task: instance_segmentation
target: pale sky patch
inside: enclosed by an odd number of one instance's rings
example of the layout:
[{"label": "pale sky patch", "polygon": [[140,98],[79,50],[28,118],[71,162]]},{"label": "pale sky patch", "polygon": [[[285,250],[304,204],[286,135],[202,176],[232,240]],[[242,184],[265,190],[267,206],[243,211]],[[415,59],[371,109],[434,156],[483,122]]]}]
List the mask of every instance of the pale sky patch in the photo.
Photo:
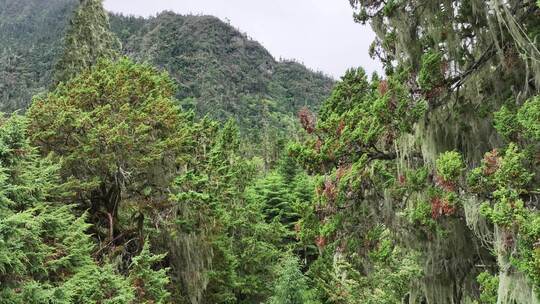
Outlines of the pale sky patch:
[{"label": "pale sky patch", "polygon": [[380,63],[370,58],[368,54],[368,49],[375,36],[369,26],[363,26],[354,22],[352,17],[353,11],[347,0],[200,0],[104,0],[106,10],[140,16],[152,16],[164,10],[169,10],[181,14],[197,14],[214,15],[236,27],[268,49],[275,58],[295,59],[314,70],[321,71],[338,79],[348,68],[362,66],[369,73],[382,70]]}]

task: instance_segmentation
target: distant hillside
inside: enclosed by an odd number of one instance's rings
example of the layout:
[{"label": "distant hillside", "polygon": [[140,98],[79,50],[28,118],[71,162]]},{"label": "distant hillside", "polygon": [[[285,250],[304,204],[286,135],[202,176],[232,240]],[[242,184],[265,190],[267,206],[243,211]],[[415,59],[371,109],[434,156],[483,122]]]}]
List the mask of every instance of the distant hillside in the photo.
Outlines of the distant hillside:
[{"label": "distant hillside", "polygon": [[31,0],[0,0],[0,110],[9,112],[17,109],[24,108],[30,103],[32,96],[47,89],[51,81],[54,64],[62,47],[62,38],[70,16],[77,2],[73,0],[49,0],[45,1]]},{"label": "distant hillside", "polygon": [[[233,116],[238,120],[243,129],[260,127],[263,121],[272,125],[287,124],[285,117],[290,117],[303,105],[316,109],[328,95],[333,85],[333,80],[320,73],[313,72],[297,62],[279,62],[263,47],[230,25],[212,16],[183,16],[169,12],[148,19],[111,15],[111,28],[122,40],[125,54],[137,60],[150,62],[168,71],[178,82],[178,96],[184,107],[195,109],[197,113],[223,120]],[[75,0],[0,0],[0,109],[10,111],[27,107],[33,95],[44,90],[51,84],[51,72],[62,45],[62,37],[72,11],[76,4]],[[269,120],[261,119],[264,111],[268,112]]]}]

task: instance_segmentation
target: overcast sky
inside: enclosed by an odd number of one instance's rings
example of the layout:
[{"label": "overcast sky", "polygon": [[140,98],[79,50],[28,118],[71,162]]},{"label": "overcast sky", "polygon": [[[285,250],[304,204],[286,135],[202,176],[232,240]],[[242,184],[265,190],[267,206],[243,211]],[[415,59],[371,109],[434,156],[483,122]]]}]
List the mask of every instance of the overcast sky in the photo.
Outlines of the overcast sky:
[{"label": "overcast sky", "polygon": [[324,72],[338,79],[349,67],[363,66],[370,73],[374,71],[380,71],[380,64],[369,57],[368,48],[374,38],[374,34],[369,27],[354,23],[352,17],[352,10],[347,0],[104,0],[104,6],[110,11],[141,16],[149,16],[165,10],[170,10],[182,14],[207,14],[216,16],[224,20],[229,20],[231,24],[262,44],[270,51],[275,58],[296,59],[312,69]]}]

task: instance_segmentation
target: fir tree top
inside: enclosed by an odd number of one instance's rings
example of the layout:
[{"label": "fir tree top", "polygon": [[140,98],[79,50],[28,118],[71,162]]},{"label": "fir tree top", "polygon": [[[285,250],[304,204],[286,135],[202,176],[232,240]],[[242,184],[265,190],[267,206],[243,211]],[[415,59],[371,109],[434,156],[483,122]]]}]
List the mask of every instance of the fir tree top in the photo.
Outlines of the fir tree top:
[{"label": "fir tree top", "polygon": [[70,22],[70,26],[65,37],[63,54],[56,66],[55,77],[56,82],[62,82],[70,79],[84,70],[92,66],[101,58],[114,59],[120,54],[121,45],[119,40],[110,30],[110,26],[108,16],[102,5],[102,0],[80,0],[80,4],[78,8],[75,12]]}]

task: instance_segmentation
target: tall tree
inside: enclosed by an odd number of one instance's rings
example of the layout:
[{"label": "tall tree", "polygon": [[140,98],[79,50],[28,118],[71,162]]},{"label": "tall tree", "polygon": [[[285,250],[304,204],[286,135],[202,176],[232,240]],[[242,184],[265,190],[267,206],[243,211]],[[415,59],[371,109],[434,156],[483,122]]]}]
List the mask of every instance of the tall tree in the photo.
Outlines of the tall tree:
[{"label": "tall tree", "polygon": [[107,59],[115,59],[120,55],[121,47],[120,41],[110,30],[110,26],[107,13],[102,6],[102,0],[80,0],[80,3],[72,18],[64,40],[64,47],[63,54],[57,64],[55,72],[55,78],[56,82],[66,81],[94,65],[95,65],[100,58]]},{"label": "tall tree", "polygon": [[318,303],[315,298],[313,292],[308,288],[307,279],[300,270],[300,264],[297,257],[290,255],[286,255],[280,262],[278,270],[278,277],[275,285],[274,286],[274,292],[269,301],[270,304],[313,304]]},{"label": "tall tree", "polygon": [[[407,254],[421,253],[412,262],[424,266],[420,279],[408,281],[409,287],[397,286],[391,289],[401,292],[393,296],[408,302],[459,303],[477,299],[481,285],[492,285],[491,280],[477,279],[478,274],[500,270],[499,299],[504,303],[536,303],[537,269],[531,241],[536,237],[537,194],[530,188],[530,181],[536,181],[538,144],[534,136],[537,124],[537,104],[535,96],[539,93],[540,57],[538,52],[539,24],[539,7],[533,1],[374,1],[352,0],[358,22],[370,22],[378,36],[370,51],[384,63],[387,78],[383,80],[376,75],[370,80],[362,71],[349,71],[336,86],[332,95],[323,106],[317,119],[311,113],[301,113],[301,121],[311,137],[302,145],[291,148],[293,153],[306,169],[320,176],[311,214],[303,218],[301,230],[318,244],[322,255],[317,263],[333,269],[331,257],[343,257],[361,276],[376,282],[379,270],[393,265],[387,263],[380,269],[373,253],[384,244],[376,232],[380,224],[391,231],[391,248],[403,248],[408,253],[398,258],[398,264],[409,264]],[[485,164],[468,175],[476,183],[464,184],[464,171]],[[379,299],[388,299],[389,293],[384,289]],[[475,267],[480,259],[486,269]],[[502,178],[504,174],[512,176],[512,180]]]},{"label": "tall tree", "polygon": [[[32,141],[39,146],[43,154],[52,153],[56,159],[62,159],[62,178],[72,182],[76,200],[82,208],[90,210],[90,214],[99,232],[97,236],[113,246],[135,233],[142,237],[144,215],[154,214],[168,198],[167,188],[175,177],[184,143],[189,134],[189,122],[173,99],[174,85],[168,76],[147,65],[138,65],[127,59],[122,59],[116,62],[101,60],[96,66],[65,83],[61,84],[49,95],[36,98],[28,112]],[[132,219],[120,221],[121,216]],[[122,208],[126,213],[121,215]]]}]

